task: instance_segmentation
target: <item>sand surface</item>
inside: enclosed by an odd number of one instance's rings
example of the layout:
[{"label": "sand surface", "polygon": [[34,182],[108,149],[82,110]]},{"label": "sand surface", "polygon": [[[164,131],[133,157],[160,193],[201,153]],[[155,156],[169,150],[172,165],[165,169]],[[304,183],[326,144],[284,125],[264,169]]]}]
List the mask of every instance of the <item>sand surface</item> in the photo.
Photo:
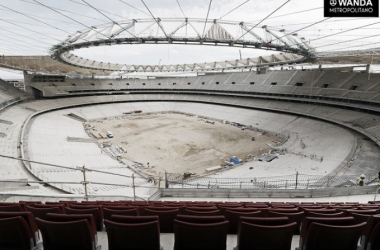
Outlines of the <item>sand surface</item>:
[{"label": "sand surface", "polygon": [[[231,156],[236,156],[244,161],[248,155],[252,154],[256,155],[269,150],[267,143],[274,145],[280,138],[274,136],[264,135],[260,132],[254,131],[247,129],[243,130],[235,126],[218,122],[213,124],[207,123],[212,121],[210,121],[193,116],[189,116],[182,114],[155,114],[151,115],[132,116],[125,119],[108,121],[96,121],[89,124],[94,127],[95,131],[106,135],[107,131],[111,131],[114,135],[113,139],[99,140],[112,142],[113,146],[122,146],[127,152],[123,153],[122,157],[132,161],[141,163],[145,166],[140,170],[153,176],[161,175],[166,171],[170,173],[181,173],[188,172],[196,174],[204,174],[206,168],[220,166],[225,160],[229,160]],[[252,137],[255,137],[255,141],[252,141]]]}]

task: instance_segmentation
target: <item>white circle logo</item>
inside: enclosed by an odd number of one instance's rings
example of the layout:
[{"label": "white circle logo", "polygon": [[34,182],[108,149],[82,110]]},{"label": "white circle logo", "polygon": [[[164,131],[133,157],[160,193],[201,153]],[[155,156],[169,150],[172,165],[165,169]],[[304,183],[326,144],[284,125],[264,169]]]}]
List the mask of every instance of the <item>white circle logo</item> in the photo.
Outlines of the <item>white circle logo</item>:
[{"label": "white circle logo", "polygon": [[337,5],[337,0],[330,0],[330,5],[333,7]]}]

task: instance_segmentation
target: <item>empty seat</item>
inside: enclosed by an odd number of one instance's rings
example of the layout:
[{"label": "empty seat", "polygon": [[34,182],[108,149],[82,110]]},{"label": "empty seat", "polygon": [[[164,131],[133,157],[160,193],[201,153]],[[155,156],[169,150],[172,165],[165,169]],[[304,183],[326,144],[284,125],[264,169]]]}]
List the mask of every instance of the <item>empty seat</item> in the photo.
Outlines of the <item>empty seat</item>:
[{"label": "empty seat", "polygon": [[103,227],[103,216],[99,208],[81,209],[66,208],[66,213],[69,214],[92,214],[94,218],[96,225],[97,231],[102,231]]},{"label": "empty seat", "polygon": [[207,211],[195,211],[187,209],[184,212],[184,214],[188,215],[203,216],[209,216],[222,215],[220,211],[219,210]]},{"label": "empty seat", "polygon": [[272,211],[268,211],[268,217],[280,217],[285,216],[289,218],[290,222],[296,222],[297,224],[297,228],[296,226],[294,234],[299,234],[300,232],[300,226],[304,217],[304,212],[290,213],[281,213]]},{"label": "empty seat", "polygon": [[356,250],[358,241],[360,236],[366,225],[366,222],[358,224],[345,226],[341,226],[329,225],[313,222],[309,227],[303,242],[303,250]]},{"label": "empty seat", "polygon": [[295,222],[283,225],[263,225],[251,224],[243,222],[239,225],[239,229],[237,237],[237,247],[234,248],[234,250],[249,250],[253,249],[268,250],[290,250],[291,246],[292,239],[293,233],[296,227],[297,227],[297,223]]},{"label": "empty seat", "polygon": [[47,221],[62,222],[67,222],[80,220],[84,219],[88,220],[88,221],[90,225],[92,234],[94,235],[95,243],[97,245],[98,245],[98,241],[96,225],[93,215],[89,214],[57,214],[50,213],[46,214]]},{"label": "empty seat", "polygon": [[367,222],[369,219],[370,218],[373,216],[369,214],[361,214],[355,213],[351,213],[350,216],[353,217],[356,223],[357,224],[363,222]]},{"label": "empty seat", "polygon": [[[364,250],[366,250],[368,245],[367,245],[369,237],[376,226],[380,221],[380,216],[378,215],[359,215],[360,217],[360,219],[358,219],[357,214],[352,213],[351,216],[353,216],[355,220],[355,221],[366,222],[367,222],[366,228],[365,229],[362,233],[361,237],[360,238],[360,247]],[[368,220],[364,221],[366,217],[367,219]],[[375,240],[373,237],[372,241]],[[377,248],[373,248],[371,249],[375,249]]]},{"label": "empty seat", "polygon": [[132,216],[136,216],[138,215],[138,211],[137,208],[127,209],[127,207],[122,207],[125,209],[113,209],[103,208],[103,211],[104,219],[106,219],[110,220],[111,216],[114,215],[123,215]]},{"label": "empty seat", "polygon": [[120,223],[131,223],[129,224],[143,223],[155,221],[159,221],[159,220],[158,216],[132,216],[116,215],[112,215],[111,217],[111,221],[117,222]]},{"label": "empty seat", "polygon": [[298,208],[270,208],[269,207],[268,212],[271,211],[281,213],[299,213],[300,211],[300,209]]},{"label": "empty seat", "polygon": [[333,214],[339,212],[335,209],[310,209],[304,208],[305,216],[308,216],[309,213],[320,213],[329,214]]},{"label": "empty seat", "polygon": [[46,214],[49,213],[56,213],[60,214],[62,210],[57,207],[43,208],[38,208],[27,206],[27,211],[31,212],[34,216],[36,218],[40,218],[45,220],[46,218]]},{"label": "empty seat", "polygon": [[242,217],[244,216],[240,217],[239,224],[242,222],[246,222],[250,224],[267,225],[283,225],[291,223],[288,217]]},{"label": "empty seat", "polygon": [[28,224],[20,215],[16,217],[6,218],[0,218],[0,249],[7,249],[30,250],[35,248],[35,244],[33,239],[33,235]]},{"label": "empty seat", "polygon": [[52,204],[43,204],[35,203],[37,204],[32,204],[28,205],[29,207],[38,208],[57,208],[61,211],[58,213],[65,213],[65,211],[66,205],[64,203]]},{"label": "empty seat", "polygon": [[214,211],[219,209],[215,206],[199,206],[201,207],[195,206],[187,206],[186,209],[189,209],[195,211],[202,211],[200,212],[207,211]]},{"label": "empty seat", "polygon": [[178,214],[176,219],[180,221],[192,223],[213,223],[222,222],[226,220],[224,216],[220,215],[216,216],[198,216],[186,215],[182,215]]},{"label": "empty seat", "polygon": [[179,212],[179,210],[178,209],[170,210],[161,210],[163,211],[157,210],[153,210],[145,208],[145,215],[150,216],[158,216],[159,220],[160,230],[162,233],[173,233],[174,231],[174,223],[173,225],[174,220],[177,216]]},{"label": "empty seat", "polygon": [[313,217],[343,217],[345,213],[341,212],[333,213],[322,213],[312,212],[308,212],[308,215],[306,216]]},{"label": "empty seat", "polygon": [[136,209],[137,211],[138,207],[136,206],[127,206],[123,205],[117,206],[115,205],[111,206],[105,205],[101,205],[102,209],[106,209],[104,208],[115,210],[125,210],[129,209],[127,210]]},{"label": "empty seat", "polygon": [[364,214],[371,215],[375,215],[380,213],[379,210],[375,209],[362,210],[356,209],[350,209],[346,210],[348,217],[351,213]]},{"label": "empty seat", "polygon": [[228,205],[222,204],[224,205],[219,205],[217,206],[219,210],[221,215],[225,215],[224,214],[227,209],[236,208],[243,208],[243,205],[241,204],[232,204]]},{"label": "empty seat", "polygon": [[262,211],[260,209],[251,207],[248,208],[244,207],[237,207],[239,208],[234,207],[232,208],[227,208],[226,211],[242,212],[245,213],[258,211]]},{"label": "empty seat", "polygon": [[26,211],[26,206],[30,206],[34,204],[42,204],[41,201],[19,201],[19,205],[21,206],[24,211]]},{"label": "empty seat", "polygon": [[160,236],[159,225],[158,221],[132,224],[113,222],[114,221],[104,220],[108,238],[108,246],[110,250],[122,250],[127,249],[134,250],[138,250],[142,249],[147,250],[160,250]]},{"label": "empty seat", "polygon": [[19,204],[15,204],[13,205],[6,205],[0,206],[0,211],[7,212],[20,212],[25,211],[21,205]]},{"label": "empty seat", "polygon": [[151,211],[169,211],[178,210],[178,208],[176,207],[165,207],[159,206],[161,207],[155,207],[152,206],[148,207],[142,207],[144,208],[140,209],[141,213],[138,215],[146,215],[145,212],[148,208]]},{"label": "empty seat", "polygon": [[25,220],[29,227],[33,236],[34,244],[35,245],[37,245],[40,240],[40,238],[38,228],[35,222],[35,220],[33,214],[30,212],[0,212],[0,219],[7,218],[16,217],[20,216],[21,217]]},{"label": "empty seat", "polygon": [[333,225],[337,225],[341,226],[352,225],[356,224],[354,218],[352,217],[340,217],[336,218],[326,217],[305,217],[302,223],[302,225],[300,235],[299,245],[298,250],[301,250],[303,246],[303,242],[310,225],[315,222],[324,224]]},{"label": "empty seat", "polygon": [[175,235],[174,250],[195,250],[193,249],[202,250],[226,250],[226,243],[228,227],[228,221],[221,222],[215,223],[193,223],[183,222],[178,220],[174,220],[174,233]]},{"label": "empty seat", "polygon": [[229,228],[228,233],[231,234],[236,234],[237,232],[239,221],[241,216],[246,217],[262,217],[263,215],[261,211],[247,212],[240,212],[236,211],[226,210],[225,215],[226,220],[230,221],[229,222]]},{"label": "empty seat", "polygon": [[36,218],[36,222],[41,232],[43,240],[43,244],[44,250],[68,250],[66,249],[75,250],[95,250],[95,239],[92,233],[91,227],[87,219],[80,220],[76,221],[64,222],[55,222],[43,220],[39,218]]},{"label": "empty seat", "polygon": [[370,235],[368,236],[368,240],[364,243],[365,245],[365,250],[376,250],[380,249],[380,222],[377,222],[376,226],[372,229]]}]

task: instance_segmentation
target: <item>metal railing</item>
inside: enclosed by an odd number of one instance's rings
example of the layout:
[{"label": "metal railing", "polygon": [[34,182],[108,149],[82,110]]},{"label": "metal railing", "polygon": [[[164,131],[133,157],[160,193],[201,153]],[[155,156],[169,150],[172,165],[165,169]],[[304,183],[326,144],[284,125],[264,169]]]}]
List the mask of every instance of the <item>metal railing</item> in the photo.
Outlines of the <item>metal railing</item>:
[{"label": "metal railing", "polygon": [[[20,190],[28,184],[42,184],[51,186],[70,194],[83,194],[84,199],[88,200],[88,198],[95,196],[99,196],[99,194],[90,191],[96,189],[91,187],[91,185],[98,186],[109,186],[115,188],[131,188],[133,195],[132,197],[134,200],[143,198],[136,196],[136,189],[160,189],[161,187],[162,177],[154,178],[148,178],[134,174],[128,175],[98,170],[83,166],[79,167],[70,167],[36,161],[28,160],[20,158],[3,155],[0,155],[0,158],[5,158],[17,160],[24,162],[26,168],[34,174],[40,180],[0,180],[3,185],[6,183],[14,184],[13,187],[17,187],[17,183]],[[46,177],[38,171],[34,170],[30,163],[34,163],[67,171],[78,171],[82,172],[83,178],[81,181],[74,181],[66,180],[62,181],[52,180]],[[101,174],[125,178],[125,184],[119,183],[101,182],[89,180],[86,174],[89,172],[99,173]],[[5,189],[5,193],[9,192]],[[11,191],[12,193],[12,186]]]},{"label": "metal railing", "polygon": [[[166,173],[165,184],[166,188],[201,188],[240,189],[311,189],[334,188],[353,186],[355,186],[358,175],[326,175],[322,176],[318,175],[310,175],[300,174],[298,173],[291,175],[268,177],[236,178],[222,178],[200,177],[192,177],[186,178],[181,174]],[[366,178],[364,185],[368,185],[371,184],[378,179],[378,173],[365,173]]]}]

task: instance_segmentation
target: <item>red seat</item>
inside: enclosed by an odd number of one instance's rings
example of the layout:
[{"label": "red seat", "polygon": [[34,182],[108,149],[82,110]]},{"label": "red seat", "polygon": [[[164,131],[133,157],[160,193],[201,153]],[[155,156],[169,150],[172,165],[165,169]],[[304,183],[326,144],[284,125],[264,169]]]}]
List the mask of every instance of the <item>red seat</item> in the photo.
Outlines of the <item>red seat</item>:
[{"label": "red seat", "polygon": [[280,225],[289,224],[290,222],[289,218],[287,217],[242,217],[244,216],[240,217],[239,224],[243,222],[249,223],[249,224],[268,225],[274,226],[275,225]]},{"label": "red seat", "polygon": [[241,216],[246,217],[263,217],[263,215],[261,211],[247,212],[242,212],[236,211],[226,210],[225,215],[226,220],[230,221],[229,222],[229,228],[228,233],[231,234],[237,234],[238,227],[239,223],[239,220]]},{"label": "red seat", "polygon": [[198,216],[186,215],[182,215],[178,214],[176,219],[180,221],[192,223],[213,223],[222,222],[226,220],[224,216],[220,215],[216,216]]},{"label": "red seat", "polygon": [[[368,240],[372,232],[378,223],[380,223],[380,216],[378,215],[361,215],[352,213],[352,215],[355,219],[355,221],[366,222],[367,222],[367,225],[365,229],[362,233],[360,240],[360,246],[365,250],[367,249],[367,246]],[[366,221],[364,220],[367,219]]]},{"label": "red seat", "polygon": [[203,212],[208,211],[214,211],[219,209],[215,206],[206,206],[202,207],[201,205],[201,207],[193,206],[188,206],[185,208],[193,211],[199,211]]},{"label": "red seat", "polygon": [[173,233],[174,231],[174,225],[173,223],[179,212],[179,210],[178,209],[166,210],[153,210],[146,208],[145,209],[145,215],[150,216],[158,216],[159,220],[160,230],[160,232],[165,233]]},{"label": "red seat", "polygon": [[299,213],[300,211],[300,209],[298,208],[270,208],[269,207],[268,212],[271,211],[281,213]]},{"label": "red seat", "polygon": [[60,222],[56,222],[48,221],[36,218],[36,222],[41,232],[43,240],[43,244],[44,250],[68,250],[66,249],[75,250],[95,250],[95,239],[93,235],[91,227],[87,219],[77,220],[79,221]]},{"label": "red seat", "polygon": [[300,234],[300,228],[302,221],[304,217],[304,212],[292,213],[281,213],[273,211],[268,211],[268,217],[281,217],[285,216],[289,218],[290,222],[295,222],[297,223],[297,227],[295,229],[294,234]]},{"label": "red seat", "polygon": [[174,250],[226,250],[226,243],[228,227],[228,221],[221,222],[215,223],[193,223],[183,222],[178,220],[174,220],[174,235],[175,240],[174,245]]},{"label": "red seat", "polygon": [[187,208],[184,212],[184,214],[188,215],[203,216],[209,216],[222,215],[220,211],[219,210],[207,211],[196,211],[188,209]]},{"label": "red seat", "polygon": [[34,242],[32,233],[30,228],[26,221],[20,216],[16,216],[18,217],[4,218],[0,219],[0,249],[4,249],[31,250],[36,246]]},{"label": "red seat", "polygon": [[0,206],[0,211],[5,212],[21,212],[25,211],[21,205],[16,203],[17,204],[10,205],[6,205]]},{"label": "red seat", "polygon": [[300,234],[300,238],[298,250],[301,250],[303,246],[303,242],[307,232],[311,224],[311,223],[315,222],[324,224],[333,225],[337,225],[341,226],[352,225],[356,224],[354,218],[352,217],[340,217],[336,218],[326,217],[305,217],[303,221],[302,220],[302,225]]},{"label": "red seat", "polygon": [[94,218],[91,214],[58,214],[50,213],[46,214],[47,221],[61,222],[65,222],[76,221],[84,219],[88,220],[89,223],[91,228],[91,231],[94,236],[96,246],[98,246],[98,241],[96,225]]},{"label": "red seat", "polygon": [[108,246],[110,250],[123,250],[127,249],[134,250],[138,250],[142,249],[147,250],[160,250],[160,236],[159,225],[158,221],[147,222],[145,223],[130,224],[120,223],[106,220],[104,221],[107,233],[108,239]]},{"label": "red seat", "polygon": [[305,208],[307,209],[303,209],[305,213],[305,216],[308,216],[309,213],[320,213],[329,214],[333,214],[339,212],[335,209],[309,209]]},{"label": "red seat", "polygon": [[121,210],[132,209],[136,209],[136,211],[138,207],[136,206],[129,206],[121,205],[119,206],[115,205],[109,206],[111,205],[101,205],[102,210],[103,209],[105,208],[115,210]]},{"label": "red seat", "polygon": [[326,214],[322,213],[313,212],[309,212],[307,215],[307,216],[312,217],[323,217],[327,218],[331,217],[329,218],[338,217],[343,217],[344,215],[344,213],[343,212],[331,213]]},{"label": "red seat", "polygon": [[[50,204],[41,204],[37,203],[35,204],[31,204],[26,207],[41,208],[57,208],[61,211],[58,213],[67,213],[65,212],[66,204],[62,203]],[[26,209],[27,211],[27,208]]]},{"label": "red seat", "polygon": [[97,231],[102,231],[103,229],[103,215],[101,212],[100,208],[79,209],[67,208],[66,208],[67,215],[68,214],[92,214],[94,218],[96,225]]},{"label": "red seat", "polygon": [[366,225],[366,222],[358,224],[345,226],[337,226],[329,225],[313,222],[309,227],[303,242],[303,250],[356,250],[358,241],[360,236]]},{"label": "red seat", "polygon": [[370,214],[363,214],[355,213],[351,213],[350,216],[353,217],[357,225],[358,224],[362,222],[366,222],[373,216]]},{"label": "red seat", "polygon": [[127,209],[127,207],[122,207],[126,209],[113,209],[103,208],[103,211],[104,219],[106,219],[110,220],[111,216],[114,215],[123,215],[134,216],[138,216],[138,212],[137,208]]},{"label": "red seat", "polygon": [[224,205],[219,205],[217,206],[219,210],[221,215],[225,215],[224,214],[227,209],[238,208],[243,208],[243,204],[228,204],[230,205],[222,204]]},{"label": "red seat", "polygon": [[43,208],[38,208],[27,206],[27,211],[31,212],[34,216],[36,218],[46,219],[46,214],[49,213],[56,213],[60,214],[62,210],[57,207]]},{"label": "red seat", "polygon": [[283,225],[273,225],[275,226],[251,224],[244,222],[242,222],[239,227],[237,238],[237,246],[234,250],[249,250],[253,249],[268,250],[291,250],[291,245],[293,233],[296,227],[297,227],[297,223],[295,222]]},{"label": "red seat", "polygon": [[371,215],[375,215],[380,213],[380,211],[376,209],[361,210],[357,209],[350,209],[346,210],[348,217],[351,213],[364,214]]},{"label": "red seat", "polygon": [[366,241],[365,243],[365,250],[376,250],[380,249],[380,222],[377,222],[377,223],[373,229],[372,229],[370,234],[368,237],[367,243]]},{"label": "red seat", "polygon": [[33,214],[30,212],[0,212],[0,219],[7,218],[16,217],[20,216],[21,217],[25,220],[29,227],[33,236],[34,244],[35,245],[37,245],[40,240],[40,238],[38,228],[35,222],[35,220]]},{"label": "red seat", "polygon": [[111,221],[118,222],[118,223],[131,224],[143,223],[155,221],[159,221],[159,220],[158,216],[132,216],[116,215],[112,215],[111,217]]},{"label": "red seat", "polygon": [[138,214],[141,215],[146,215],[145,213],[146,209],[149,209],[151,211],[167,211],[178,210],[178,211],[180,210],[176,207],[161,207],[163,206],[157,207],[150,206],[148,207],[143,207],[139,210],[142,212]]}]

